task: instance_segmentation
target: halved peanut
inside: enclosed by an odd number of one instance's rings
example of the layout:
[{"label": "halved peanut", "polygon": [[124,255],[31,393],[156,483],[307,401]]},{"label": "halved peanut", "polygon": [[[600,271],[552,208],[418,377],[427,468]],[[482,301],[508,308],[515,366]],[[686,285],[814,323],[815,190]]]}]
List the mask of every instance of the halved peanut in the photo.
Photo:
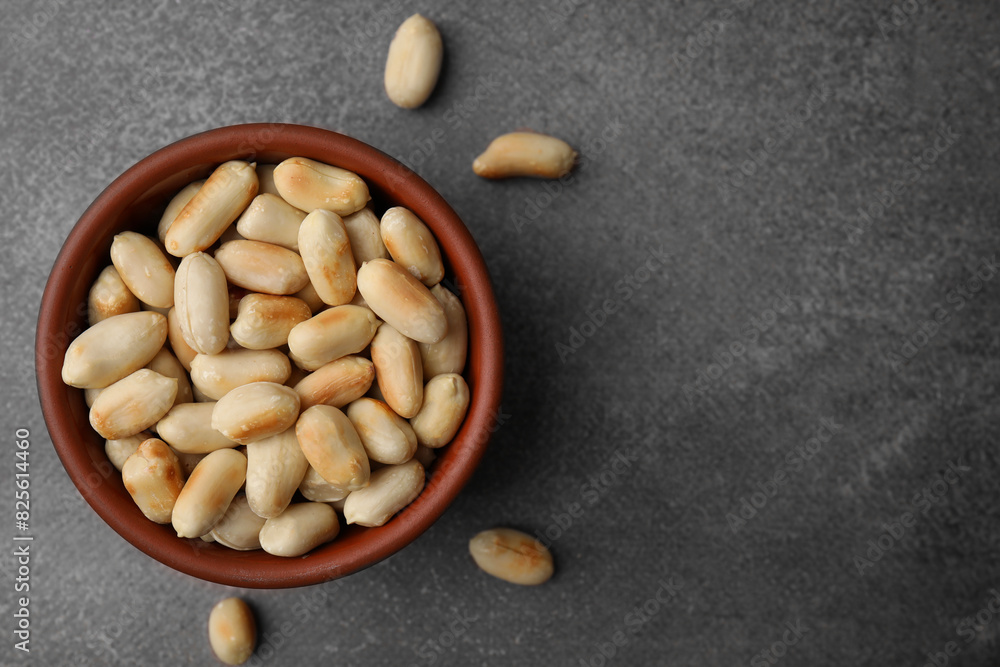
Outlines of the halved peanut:
[{"label": "halved peanut", "polygon": [[371,343],[371,355],[379,388],[389,406],[399,415],[404,418],[414,417],[420,411],[424,398],[422,364],[417,343],[411,339],[404,336],[388,324],[381,324]]},{"label": "halved peanut", "polygon": [[399,465],[391,465],[377,470],[371,474],[370,483],[366,488],[355,491],[347,496],[344,506],[345,523],[371,527],[382,526],[394,515],[412,502],[422,491],[425,481],[425,471],[419,461],[411,460]]},{"label": "halved peanut", "polygon": [[357,278],[358,288],[367,304],[375,314],[404,335],[419,342],[436,343],[443,339],[447,333],[447,319],[442,305],[418,279],[394,262],[383,259],[376,259],[365,263],[360,269]]},{"label": "halved peanut", "polygon": [[434,23],[419,14],[415,14],[404,21],[397,30],[389,47],[384,78],[384,86],[389,99],[399,107],[409,109],[419,107],[428,99],[436,84],[440,71],[443,55],[443,45],[440,33]]},{"label": "halved peanut", "polygon": [[312,317],[312,312],[306,302],[292,296],[278,296],[266,294],[248,294],[240,300],[236,317],[230,328],[231,335],[242,347],[253,350],[261,350],[279,347],[286,344],[289,332],[298,324]]},{"label": "halved peanut", "polygon": [[273,382],[255,382],[233,389],[217,402],[214,408],[212,419],[212,427],[231,439],[244,445],[283,432],[294,424],[298,416],[300,403],[298,394],[292,389]]},{"label": "halved peanut", "polygon": [[364,488],[368,483],[370,472],[368,457],[353,424],[343,412],[331,406],[318,405],[305,410],[300,416],[296,424],[295,431],[301,449],[312,468],[331,484],[348,491]]},{"label": "halved peanut", "polygon": [[89,417],[91,425],[100,435],[109,440],[114,440],[138,433],[152,426],[170,409],[176,396],[178,381],[174,378],[168,378],[148,369],[143,368],[112,384],[99,395],[91,408]]},{"label": "halved peanut", "polygon": [[201,188],[204,184],[206,180],[201,180],[190,183],[186,186],[175,195],[167,205],[162,215],[157,228],[157,236],[161,243],[165,243],[166,233],[180,212]]},{"label": "halved peanut", "polygon": [[166,232],[164,241],[167,252],[177,257],[183,257],[194,252],[206,250],[213,244],[248,205],[257,194],[258,180],[254,167],[243,161],[229,161],[216,168],[203,185],[184,207]]},{"label": "halved peanut", "polygon": [[190,347],[203,354],[216,354],[225,349],[229,336],[229,293],[225,273],[221,265],[209,255],[203,252],[195,252],[184,257],[178,268],[174,292],[175,310],[183,337]]},{"label": "halved peanut", "polygon": [[225,514],[231,502],[245,481],[247,461],[243,454],[233,449],[222,449],[212,452],[199,462],[185,484],[175,504],[171,522],[179,537],[197,538],[210,532]]},{"label": "halved peanut", "polygon": [[212,417],[216,402],[199,402],[193,403],[175,404],[165,416],[156,424],[157,434],[172,447],[180,452],[192,454],[205,454],[219,449],[235,447],[239,445],[212,427]]},{"label": "halved peanut", "polygon": [[236,224],[236,230],[246,239],[270,243],[295,251],[299,250],[298,238],[299,228],[307,213],[292,206],[275,194],[258,194],[242,214]]},{"label": "halved peanut", "polygon": [[307,215],[300,226],[298,239],[301,256],[311,283],[324,303],[335,306],[348,303],[353,297],[356,290],[356,269],[348,236],[342,219],[335,213],[321,209],[317,209]]},{"label": "halved peanut", "polygon": [[450,291],[439,284],[429,290],[443,306],[448,324],[448,332],[444,339],[436,343],[418,343],[425,381],[439,374],[462,372],[466,362],[468,342],[468,326],[465,311],[460,299]]},{"label": "halved peanut", "polygon": [[181,328],[179,316],[175,307],[169,310],[167,315],[168,335],[171,349],[178,360],[186,371],[190,371],[190,366],[191,362],[198,352],[188,344],[184,336]]},{"label": "halved peanut", "polygon": [[70,344],[66,353],[62,370],[62,379],[68,385],[80,388],[103,388],[141,368],[151,361],[166,340],[167,322],[165,317],[156,312],[137,312],[117,315],[104,320],[87,329]]},{"label": "halved peanut", "polygon": [[101,321],[120,314],[140,311],[140,301],[129,290],[121,278],[116,268],[112,265],[102,270],[90,289],[88,296],[88,319],[91,326]]},{"label": "halved peanut", "polygon": [[393,260],[412,274],[416,278],[429,287],[436,285],[444,278],[444,269],[438,244],[429,228],[411,211],[404,207],[392,207],[383,214],[380,225],[380,235]]},{"label": "halved peanut", "polygon": [[175,271],[173,266],[154,241],[136,232],[126,231],[115,236],[110,251],[111,259],[121,278],[131,293],[143,302],[157,308],[168,308],[174,305],[174,283]]},{"label": "halved peanut", "polygon": [[208,631],[211,648],[218,659],[228,665],[239,665],[249,660],[254,651],[256,643],[256,625],[253,614],[249,607],[242,599],[233,597],[218,602],[213,608],[209,616]]},{"label": "halved peanut", "polygon": [[314,469],[310,465],[298,489],[301,494],[307,499],[311,501],[322,502],[333,502],[342,500],[348,496],[350,491],[340,486],[332,484],[326,480]]},{"label": "halved peanut", "polygon": [[340,527],[336,512],[332,507],[323,503],[308,502],[292,504],[278,517],[267,519],[260,533],[261,546],[266,552],[276,556],[291,557],[301,556],[316,547],[334,539],[339,532]]},{"label": "halved peanut", "polygon": [[120,472],[127,458],[138,449],[139,445],[151,436],[146,432],[142,432],[138,434],[117,439],[106,439],[105,444],[105,452],[114,467]]},{"label": "halved peanut", "polygon": [[293,387],[300,396],[303,411],[315,405],[325,404],[340,408],[361,397],[367,392],[375,377],[374,364],[369,360],[359,356],[349,355],[326,364],[306,376]]},{"label": "halved peanut", "polygon": [[356,266],[360,267],[364,262],[379,258],[389,259],[389,253],[381,239],[379,218],[370,207],[366,207],[353,214],[343,217],[343,221],[347,232]]},{"label": "halved peanut", "polygon": [[233,349],[212,355],[198,355],[191,362],[191,380],[202,393],[212,399],[218,400],[237,387],[255,382],[271,382],[281,384],[289,378],[291,365],[287,356],[276,350],[259,350]]},{"label": "halved peanut", "polygon": [[282,433],[250,443],[247,447],[248,464],[247,468],[246,489],[247,498],[253,512],[262,518],[271,518],[280,515],[290,503],[295,492],[302,481],[309,464],[297,437],[297,428],[290,428]]},{"label": "halved peanut", "polygon": [[156,523],[165,524],[170,522],[172,512],[185,480],[178,458],[162,440],[151,438],[144,441],[123,465],[122,472],[124,486],[136,504],[147,518]]},{"label": "halved peanut", "polygon": [[474,160],[473,169],[476,174],[484,178],[497,179],[523,176],[553,179],[564,177],[573,167],[578,154],[565,142],[552,136],[531,132],[516,132],[502,135],[493,140],[482,154]]},{"label": "halved peanut", "polygon": [[346,414],[354,426],[370,459],[384,464],[400,464],[412,458],[417,448],[417,440],[412,428],[408,422],[394,412],[386,403],[370,398],[361,398],[347,406]]},{"label": "halved peanut", "polygon": [[370,309],[349,305],[343,305],[330,308],[295,326],[288,335],[288,344],[291,358],[301,367],[307,370],[315,370],[332,361],[350,354],[355,354],[365,349],[371,341],[380,323]]},{"label": "halved peanut", "polygon": [[193,401],[192,387],[185,369],[175,356],[164,346],[145,367],[166,377],[176,378],[178,382],[178,389],[174,404],[189,403]]},{"label": "halved peanut", "polygon": [[252,291],[278,295],[286,295],[293,294],[303,289],[309,283],[309,278],[301,258],[294,252],[276,245],[257,241],[242,240],[226,242],[216,251],[215,258],[222,267],[228,280],[234,284]]},{"label": "halved peanut", "polygon": [[497,528],[478,533],[469,543],[470,552],[477,565],[488,574],[512,583],[522,585],[538,585],[548,580],[554,572],[553,559],[548,549],[536,539],[522,532],[507,528]]},{"label": "halved peanut", "polygon": [[424,402],[417,415],[410,419],[410,423],[420,444],[432,448],[443,447],[453,439],[466,415],[470,399],[469,389],[464,379],[459,374],[446,374],[436,376],[429,381],[424,390]]},{"label": "halved peanut", "polygon": [[231,502],[224,515],[213,528],[209,535],[212,539],[225,546],[240,551],[248,551],[260,549],[259,533],[265,522],[265,518],[259,516],[251,509],[246,494],[238,493]]},{"label": "halved peanut", "polygon": [[281,197],[291,205],[308,213],[318,209],[328,210],[342,216],[351,214],[363,208],[370,199],[369,191],[366,183],[358,176],[350,171],[305,158],[293,157],[281,162],[273,172],[274,183]]}]

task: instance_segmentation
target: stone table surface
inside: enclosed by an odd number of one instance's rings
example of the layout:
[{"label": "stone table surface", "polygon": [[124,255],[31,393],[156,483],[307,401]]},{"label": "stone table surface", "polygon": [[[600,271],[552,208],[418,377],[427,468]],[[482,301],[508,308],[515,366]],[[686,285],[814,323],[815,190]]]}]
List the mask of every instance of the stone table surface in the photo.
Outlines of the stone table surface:
[{"label": "stone table surface", "polygon": [[[1000,657],[1000,458],[997,454],[1000,296],[997,274],[1000,132],[1000,24],[996,2],[863,1],[504,2],[107,2],[4,2],[0,35],[0,209],[5,460],[0,505],[14,513],[15,431],[30,430],[31,492],[30,655],[15,649],[14,518],[4,520],[2,665],[214,665],[205,636],[207,611],[223,595],[244,594],[258,614],[263,640],[251,664],[424,665],[996,665]],[[279,591],[233,590],[176,573],[138,551],[107,527],[79,496],[54,453],[42,419],[33,378],[34,323],[45,281],[64,238],[91,201],[123,170],[161,146],[212,127],[255,121],[294,122],[342,131],[400,158],[438,189],[465,221],[487,258],[502,313],[507,356],[503,422],[474,478],[445,515],[410,547],[370,569],[325,586]],[[386,49],[397,24],[418,10],[440,25],[448,55],[430,103],[415,112],[394,108],[381,89]],[[494,136],[523,126],[563,137],[580,151],[580,165],[569,182],[488,182],[473,175],[469,164]],[[548,536],[558,573],[542,587],[515,587],[479,572],[466,551],[470,536],[498,524]]]}]

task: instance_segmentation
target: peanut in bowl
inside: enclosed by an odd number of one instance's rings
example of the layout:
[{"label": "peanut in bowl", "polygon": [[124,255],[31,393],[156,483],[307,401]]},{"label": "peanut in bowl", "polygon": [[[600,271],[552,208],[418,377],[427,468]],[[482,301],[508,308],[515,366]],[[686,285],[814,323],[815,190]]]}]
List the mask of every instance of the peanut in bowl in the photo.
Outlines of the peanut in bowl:
[{"label": "peanut in bowl", "polygon": [[[219,128],[177,142],[144,158],[112,183],[87,210],[70,233],[54,265],[42,299],[36,338],[36,369],[43,414],[56,451],[77,488],[98,515],[130,543],[166,565],[196,577],[233,586],[276,588],[314,584],[344,576],[380,561],[412,542],[442,514],[474,472],[493,429],[502,389],[502,342],[499,316],[485,263],[470,233],[445,200],[417,175],[380,151],[351,138],[318,128],[278,124],[256,124]],[[377,527],[345,526],[337,537],[300,557],[284,558],[259,550],[237,551],[199,539],[179,538],[172,525],[154,523],[144,516],[105,453],[104,440],[92,427],[84,390],[64,384],[61,372],[67,348],[88,326],[88,290],[108,263],[113,238],[124,231],[136,231],[155,238],[157,224],[168,201],[188,184],[209,176],[218,166],[233,160],[276,164],[293,157],[301,157],[352,171],[367,183],[376,211],[402,205],[426,224],[438,242],[445,270],[444,283],[459,295],[468,320],[468,353],[463,376],[471,395],[466,416],[457,434],[428,468],[425,486],[415,500],[383,525]]]}]

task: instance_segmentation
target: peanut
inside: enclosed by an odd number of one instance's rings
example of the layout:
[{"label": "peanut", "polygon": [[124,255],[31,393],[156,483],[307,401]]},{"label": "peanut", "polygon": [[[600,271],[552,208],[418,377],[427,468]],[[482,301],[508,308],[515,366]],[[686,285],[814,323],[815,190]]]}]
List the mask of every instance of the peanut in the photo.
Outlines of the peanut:
[{"label": "peanut", "polygon": [[552,136],[531,132],[515,132],[502,135],[493,140],[482,154],[476,158],[473,164],[473,171],[481,177],[495,179],[524,176],[551,179],[561,178],[570,172],[578,154],[565,142]]},{"label": "peanut", "polygon": [[157,308],[168,308],[174,305],[174,283],[175,271],[173,266],[154,241],[136,232],[126,231],[115,236],[110,251],[112,262],[129,291],[142,302]]},{"label": "peanut", "polygon": [[344,516],[347,523],[371,527],[382,526],[394,515],[412,502],[422,491],[425,481],[425,472],[423,466],[415,459],[402,464],[384,467],[372,473],[369,485],[348,495],[344,505]]},{"label": "peanut", "polygon": [[428,287],[436,285],[444,278],[444,268],[438,245],[431,231],[415,214],[405,207],[392,207],[383,214],[380,225],[380,235],[392,259]]},{"label": "peanut", "polygon": [[255,382],[270,382],[282,384],[288,379],[291,367],[288,357],[277,350],[259,350],[233,349],[212,355],[198,355],[191,361],[191,379],[195,386],[207,397],[218,400],[237,387]]},{"label": "peanut", "polygon": [[184,257],[178,269],[174,292],[176,314],[183,338],[190,347],[202,354],[217,354],[225,349],[229,336],[229,294],[225,273],[221,265],[209,255],[203,252],[195,252]]},{"label": "peanut", "polygon": [[246,239],[259,241],[277,245],[296,252],[299,250],[298,239],[299,228],[306,215],[306,213],[290,205],[276,194],[258,194],[238,220],[235,227],[239,234]]},{"label": "peanut", "polygon": [[292,206],[308,213],[318,209],[325,209],[342,216],[351,214],[363,208],[370,199],[369,191],[366,183],[358,176],[350,171],[305,158],[293,157],[281,162],[273,172],[274,183],[281,197]]},{"label": "peanut", "polygon": [[116,268],[112,265],[106,267],[94,282],[88,295],[88,319],[91,326],[116,315],[140,311],[140,301],[129,290],[121,278]]},{"label": "peanut", "polygon": [[211,611],[208,624],[208,631],[211,648],[218,659],[228,665],[239,665],[247,661],[253,653],[256,645],[256,625],[252,611],[242,599],[231,597],[223,600],[216,604]]},{"label": "peanut", "polygon": [[440,72],[443,55],[443,46],[440,33],[434,23],[419,14],[414,14],[402,23],[395,34],[388,51],[384,80],[384,86],[389,99],[399,107],[409,109],[421,106],[430,96],[436,84]]},{"label": "peanut", "polygon": [[301,258],[295,252],[272,244],[246,240],[238,240],[225,243],[216,251],[215,258],[223,269],[228,280],[232,283],[251,291],[277,295],[286,295],[293,294],[303,289],[309,283],[309,278]]},{"label": "peanut", "polygon": [[358,288],[367,304],[375,314],[407,337],[423,343],[437,343],[447,335],[447,319],[442,305],[418,279],[394,262],[383,259],[376,259],[365,263],[360,269],[357,278]]},{"label": "peanut", "polygon": [[323,503],[307,502],[290,505],[279,517],[268,518],[260,532],[261,546],[266,552],[276,556],[293,557],[302,555],[316,547],[334,539],[339,532],[340,526],[335,509]]},{"label": "peanut", "polygon": [[418,413],[409,420],[419,444],[432,448],[441,448],[453,439],[466,415],[470,399],[468,386],[462,376],[455,374],[437,375],[429,381],[424,390],[424,402]]},{"label": "peanut", "polygon": [[178,381],[174,378],[168,378],[145,368],[138,370],[110,386],[98,396],[90,410],[90,424],[104,438],[113,440],[136,434],[150,427],[170,410],[176,397]]},{"label": "peanut", "polygon": [[415,433],[408,422],[391,410],[387,404],[371,398],[361,398],[347,406],[346,414],[354,426],[369,458],[380,463],[391,464],[400,464],[411,459],[418,445]]},{"label": "peanut", "polygon": [[62,370],[62,379],[68,385],[80,388],[101,388],[106,387],[141,368],[151,361],[166,340],[167,328],[166,318],[158,313],[150,312],[137,312],[118,315],[102,321],[84,331],[68,346]]},{"label": "peanut", "polygon": [[399,415],[404,418],[414,417],[420,411],[424,396],[422,365],[418,346],[416,342],[404,336],[388,324],[381,324],[371,343],[371,355],[379,388],[387,404]]},{"label": "peanut", "polygon": [[552,556],[548,549],[537,540],[522,532],[507,528],[497,528],[481,532],[473,537],[469,544],[470,553],[478,566],[487,573],[511,583],[522,585],[537,585],[545,582],[552,576],[554,569]]},{"label": "peanut", "polygon": [[241,444],[247,444],[283,432],[295,423],[299,413],[300,402],[298,394],[292,389],[273,382],[255,382],[235,388],[228,393],[215,404],[212,419],[212,427],[227,437]]},{"label": "peanut", "polygon": [[253,166],[243,161],[229,161],[217,167],[202,186],[180,212],[167,230],[164,239],[167,252],[177,257],[183,257],[189,254],[209,248],[237,218],[257,194],[258,180]]},{"label": "peanut", "polygon": [[220,449],[209,454],[197,464],[180,493],[175,503],[171,522],[179,537],[197,538],[210,532],[225,514],[231,502],[245,481],[247,461],[243,454],[233,449]]},{"label": "peanut", "polygon": [[179,452],[190,454],[205,454],[219,449],[236,447],[238,444],[213,428],[211,424],[215,402],[200,402],[194,403],[175,404],[170,410],[156,425],[158,436]]},{"label": "peanut", "polygon": [[304,411],[296,424],[295,431],[300,447],[311,467],[319,473],[321,477],[334,486],[350,491],[364,488],[368,483],[370,472],[369,461],[361,441],[352,423],[344,413],[332,406],[318,405]]},{"label": "peanut", "polygon": [[371,342],[379,324],[372,311],[366,308],[349,305],[343,305],[330,308],[295,326],[289,334],[288,343],[291,358],[301,367],[307,370],[315,370],[332,361],[347,355],[361,352]]},{"label": "peanut", "polygon": [[151,438],[141,443],[137,449],[125,462],[122,468],[124,486],[136,504],[148,519],[160,524],[169,523],[175,502],[184,484],[184,476],[178,458],[162,440]]},{"label": "peanut", "polygon": [[297,437],[297,428],[290,428],[282,433],[250,443],[247,447],[247,461],[246,495],[250,506],[254,513],[263,518],[273,518],[281,514],[290,503],[295,492],[303,479],[309,464]]},{"label": "peanut", "polygon": [[240,300],[236,317],[230,328],[231,335],[242,347],[252,350],[263,350],[282,346],[287,343],[288,335],[294,326],[312,317],[312,312],[306,302],[294,297],[263,294],[248,294]]},{"label": "peanut", "polygon": [[324,365],[295,384],[294,389],[300,396],[303,411],[315,405],[324,404],[340,408],[363,396],[369,389],[375,376],[375,369],[373,363],[363,357],[348,355]]}]

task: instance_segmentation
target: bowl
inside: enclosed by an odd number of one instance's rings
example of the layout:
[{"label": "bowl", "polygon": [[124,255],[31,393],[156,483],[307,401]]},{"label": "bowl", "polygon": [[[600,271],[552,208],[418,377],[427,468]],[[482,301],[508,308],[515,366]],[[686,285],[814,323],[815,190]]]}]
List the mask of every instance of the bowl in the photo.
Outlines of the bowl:
[{"label": "bowl", "polygon": [[[503,363],[501,324],[486,265],[469,231],[449,205],[427,182],[393,158],[353,138],[320,128],[283,124],[247,124],[210,130],[162,148],[130,167],[98,196],[70,232],[54,264],[42,298],[37,327],[35,356],[40,403],[53,444],[74,485],[99,516],[128,542],[165,565],[198,578],[227,585],[258,588],[282,588],[314,584],[342,577],[374,564],[402,549],[432,525],[471,477],[494,430],[501,396]],[[87,327],[87,294],[98,274],[110,261],[109,250],[114,235],[128,228],[155,234],[155,226],[168,200],[187,183],[206,177],[218,165],[233,158],[272,164],[293,156],[306,157],[354,171],[368,182],[376,212],[395,205],[407,206],[431,228],[439,243],[446,267],[445,284],[458,293],[467,312],[469,337],[468,359],[464,373],[472,397],[463,427],[430,467],[426,488],[414,502],[380,528],[345,526],[335,540],[299,558],[280,558],[261,551],[240,552],[198,539],[179,539],[169,525],[158,525],[145,518],[125,489],[120,474],[106,458],[103,440],[90,426],[83,390],[66,386],[61,379],[61,367],[68,344]]]}]

